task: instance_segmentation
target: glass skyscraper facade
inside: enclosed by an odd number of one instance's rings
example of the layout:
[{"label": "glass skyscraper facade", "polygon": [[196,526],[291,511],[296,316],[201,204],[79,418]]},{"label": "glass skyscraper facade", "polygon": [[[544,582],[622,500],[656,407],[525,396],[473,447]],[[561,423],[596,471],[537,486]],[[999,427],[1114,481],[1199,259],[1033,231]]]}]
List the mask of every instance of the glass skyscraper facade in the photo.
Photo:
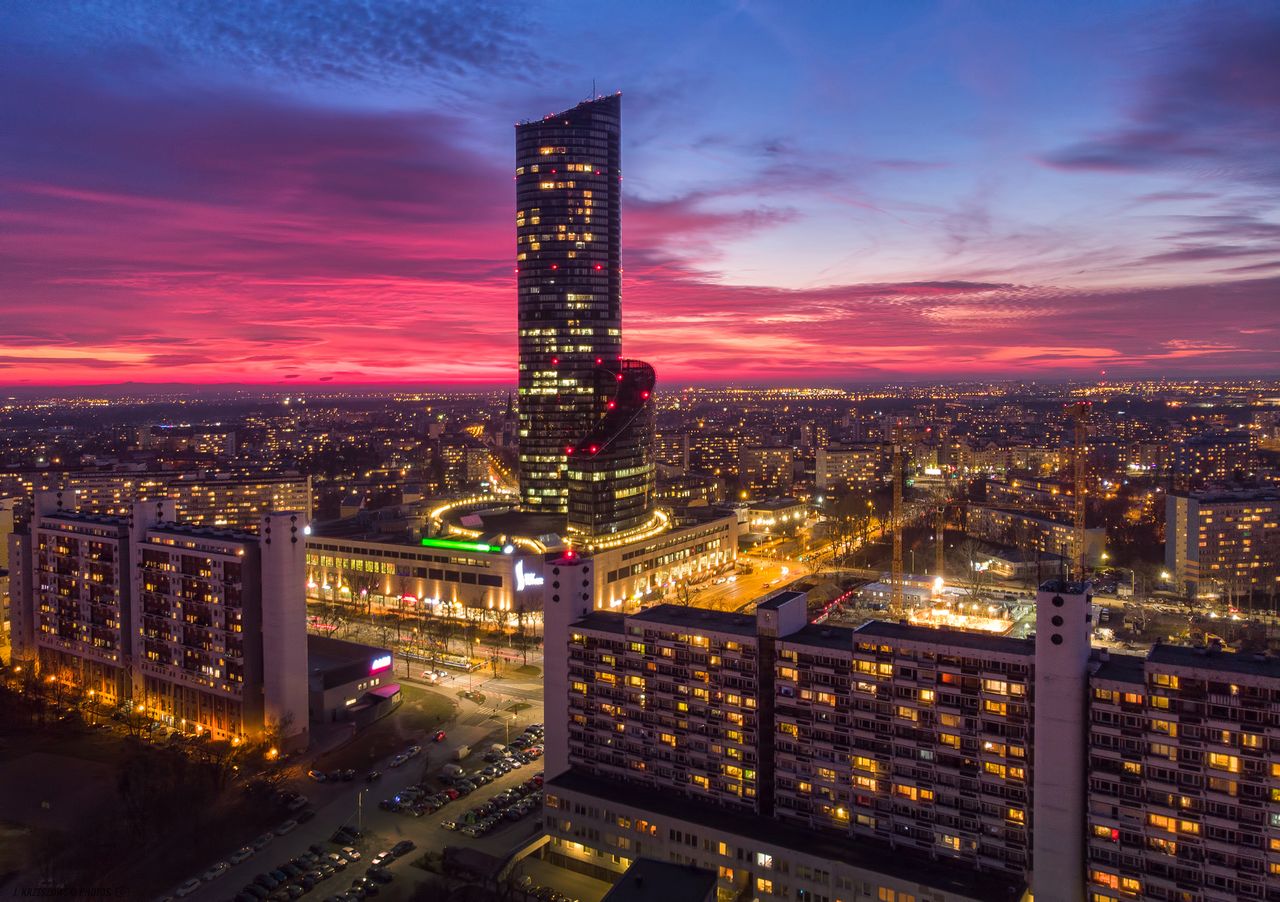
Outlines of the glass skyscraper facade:
[{"label": "glass skyscraper facade", "polygon": [[643,525],[652,510],[654,479],[655,408],[653,398],[655,375],[652,366],[639,361],[603,362],[596,370],[595,384],[600,410],[594,426],[571,447],[568,460],[568,526],[571,534],[601,536]]},{"label": "glass skyscraper facade", "polygon": [[620,95],[583,102],[573,109],[516,127],[516,162],[519,361],[519,462],[522,505],[531,512],[568,513],[567,450],[594,427],[600,411],[595,389],[596,368],[606,362],[617,364],[621,357],[620,186]]}]

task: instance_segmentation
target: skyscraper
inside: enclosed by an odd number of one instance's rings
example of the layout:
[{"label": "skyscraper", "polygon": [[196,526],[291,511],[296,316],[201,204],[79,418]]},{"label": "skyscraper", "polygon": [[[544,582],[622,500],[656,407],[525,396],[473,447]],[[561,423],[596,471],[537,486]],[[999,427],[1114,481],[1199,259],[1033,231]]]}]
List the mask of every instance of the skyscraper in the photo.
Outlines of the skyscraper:
[{"label": "skyscraper", "polygon": [[620,185],[620,96],[614,95],[582,103],[562,113],[516,126],[516,161],[519,360],[519,460],[522,503],[529,512],[568,513],[567,450],[593,429],[601,410],[596,391],[596,368],[607,362],[615,365],[621,356]]},{"label": "skyscraper", "polygon": [[601,536],[643,525],[652,510],[654,479],[655,416],[652,395],[655,382],[654,369],[646,363],[624,359],[615,363],[603,362],[595,369],[595,393],[601,408],[591,429],[572,446],[568,447],[568,527],[571,534]]}]

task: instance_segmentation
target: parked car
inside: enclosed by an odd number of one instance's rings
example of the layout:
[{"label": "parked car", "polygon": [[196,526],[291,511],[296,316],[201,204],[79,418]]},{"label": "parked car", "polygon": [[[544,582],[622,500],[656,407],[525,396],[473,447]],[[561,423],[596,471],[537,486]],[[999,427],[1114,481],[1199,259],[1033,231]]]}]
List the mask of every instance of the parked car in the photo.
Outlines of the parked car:
[{"label": "parked car", "polygon": [[201,880],[193,878],[180,885],[174,892],[174,896],[181,898],[196,892],[201,887]]},{"label": "parked car", "polygon": [[238,849],[229,856],[230,863],[234,865],[242,862],[255,855],[255,850],[250,846],[246,845]]},{"label": "parked car", "polygon": [[366,782],[370,782],[370,783],[378,781],[382,776],[381,772],[375,770],[369,772],[365,777]]},{"label": "parked car", "polygon": [[280,836],[286,835],[298,827],[298,821],[290,819],[285,821],[276,828],[274,832]]},{"label": "parked car", "polygon": [[201,876],[201,880],[206,881],[211,881],[224,875],[230,869],[231,865],[226,861],[221,861],[212,866]]},{"label": "parked car", "polygon": [[253,840],[251,844],[254,850],[260,851],[272,842],[275,838],[272,833],[265,833]]},{"label": "parked car", "polygon": [[392,854],[397,858],[407,854],[416,848],[416,844],[411,840],[406,839],[399,842],[394,845],[391,850]]},{"label": "parked car", "polygon": [[328,778],[324,772],[313,769],[307,771],[307,776],[311,779],[317,782],[326,782]]}]

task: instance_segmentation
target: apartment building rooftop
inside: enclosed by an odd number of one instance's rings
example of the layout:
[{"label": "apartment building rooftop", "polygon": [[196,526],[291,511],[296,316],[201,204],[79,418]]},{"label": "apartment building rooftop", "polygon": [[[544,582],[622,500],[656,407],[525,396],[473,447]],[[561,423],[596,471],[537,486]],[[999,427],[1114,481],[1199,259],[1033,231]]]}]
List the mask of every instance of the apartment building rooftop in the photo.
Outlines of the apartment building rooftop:
[{"label": "apartment building rooftop", "polygon": [[619,613],[600,610],[593,610],[571,625],[576,628],[621,634],[625,632],[625,625],[626,615]]},{"label": "apartment building rooftop", "polygon": [[1268,655],[1225,652],[1212,647],[1190,647],[1159,644],[1153,647],[1147,659],[1150,663],[1199,668],[1280,679],[1280,658]]},{"label": "apartment building rooftop", "polygon": [[1033,639],[1022,639],[953,629],[937,628],[897,622],[879,621],[870,621],[855,630],[855,641],[862,637],[900,641],[912,641],[955,646],[984,652],[1028,656],[1033,655],[1035,644]]},{"label": "apartment building rooftop", "polygon": [[1108,653],[1106,657],[1098,657],[1097,666],[1092,675],[1097,679],[1138,685],[1142,685],[1145,681],[1145,660],[1143,656]]},{"label": "apartment building rooftop", "polygon": [[854,636],[857,630],[851,627],[843,627],[820,624],[809,624],[793,633],[783,637],[783,642],[828,648],[835,650],[851,651],[854,643]]},{"label": "apartment building rooftop", "polygon": [[162,521],[149,528],[153,531],[196,538],[208,538],[225,540],[257,542],[261,538],[255,534],[226,527],[201,526],[185,524],[169,521]]},{"label": "apartment building rooftop", "polygon": [[1013,902],[1022,898],[1025,886],[1005,875],[959,868],[950,863],[914,856],[902,849],[893,849],[867,838],[849,839],[825,834],[765,817],[696,803],[688,799],[629,785],[620,781],[592,776],[572,769],[547,781],[547,788],[587,794],[607,803],[611,801],[640,808],[661,816],[696,823],[718,833],[734,835],[783,847],[801,854],[824,858],[986,902]]},{"label": "apartment building rooftop", "polygon": [[81,513],[76,511],[60,509],[41,515],[46,518],[52,518],[70,522],[83,523],[95,525],[125,526],[129,525],[129,518],[125,516],[115,515]]},{"label": "apartment building rooftop", "polygon": [[661,604],[630,616],[628,620],[694,629],[698,628],[720,632],[749,636],[755,636],[757,632],[757,622],[755,616],[709,610],[672,604]]}]

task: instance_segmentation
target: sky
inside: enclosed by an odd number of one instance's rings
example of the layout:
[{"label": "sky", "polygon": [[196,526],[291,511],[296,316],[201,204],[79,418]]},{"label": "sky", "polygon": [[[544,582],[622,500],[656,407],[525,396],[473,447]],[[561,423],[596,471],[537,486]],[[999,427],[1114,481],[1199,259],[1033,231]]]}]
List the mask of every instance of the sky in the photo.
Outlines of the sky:
[{"label": "sky", "polygon": [[10,0],[0,6],[0,386],[155,382],[282,384],[510,385],[515,380],[514,126],[602,93],[623,92],[624,351],[652,363],[666,384],[844,384],[899,380],[1280,374],[1280,4],[1273,2],[887,0],[453,3],[401,0]]}]

